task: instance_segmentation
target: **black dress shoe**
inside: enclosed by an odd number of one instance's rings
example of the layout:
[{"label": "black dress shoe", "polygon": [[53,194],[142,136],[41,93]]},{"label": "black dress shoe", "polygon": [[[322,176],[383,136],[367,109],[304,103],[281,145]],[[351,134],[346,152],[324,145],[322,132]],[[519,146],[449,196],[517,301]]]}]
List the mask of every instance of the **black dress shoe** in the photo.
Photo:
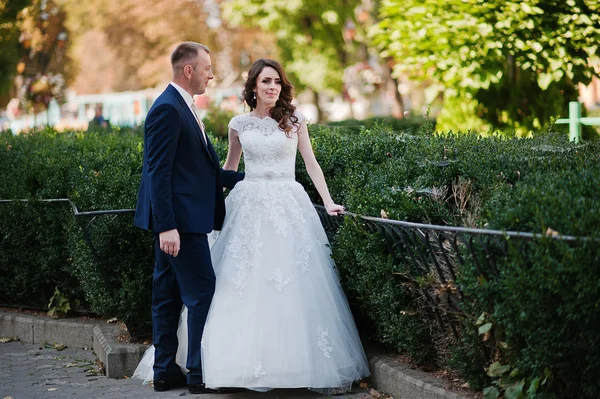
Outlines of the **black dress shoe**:
[{"label": "black dress shoe", "polygon": [[169,391],[170,390],[174,388],[181,387],[186,385],[185,380],[184,378],[183,380],[179,381],[157,380],[153,380],[154,391],[159,392]]},{"label": "black dress shoe", "polygon": [[191,394],[198,394],[219,393],[219,391],[214,389],[208,388],[206,387],[204,383],[200,383],[202,384],[188,384],[188,389]]}]

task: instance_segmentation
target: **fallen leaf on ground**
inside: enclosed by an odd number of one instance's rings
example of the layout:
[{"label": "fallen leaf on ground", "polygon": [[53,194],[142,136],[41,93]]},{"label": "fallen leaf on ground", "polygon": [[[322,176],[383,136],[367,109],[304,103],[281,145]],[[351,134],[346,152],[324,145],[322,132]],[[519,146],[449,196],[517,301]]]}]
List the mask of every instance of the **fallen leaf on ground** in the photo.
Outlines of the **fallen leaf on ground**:
[{"label": "fallen leaf on ground", "polygon": [[17,338],[15,337],[3,337],[5,338],[0,338],[0,343],[8,343],[10,342],[17,341]]},{"label": "fallen leaf on ground", "polygon": [[554,230],[549,227],[548,227],[545,234],[548,236],[559,236],[560,234],[560,233]]},{"label": "fallen leaf on ground", "polygon": [[370,388],[368,395],[364,395],[363,399],[394,399],[393,396],[383,393],[379,392],[374,389]]}]

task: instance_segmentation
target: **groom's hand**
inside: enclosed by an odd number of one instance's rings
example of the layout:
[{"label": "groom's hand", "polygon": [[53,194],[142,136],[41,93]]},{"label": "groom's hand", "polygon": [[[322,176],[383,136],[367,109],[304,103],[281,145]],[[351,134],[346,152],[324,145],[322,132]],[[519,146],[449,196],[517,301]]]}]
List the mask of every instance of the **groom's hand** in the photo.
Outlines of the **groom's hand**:
[{"label": "groom's hand", "polygon": [[180,249],[180,237],[178,231],[175,229],[162,232],[159,235],[160,245],[160,249],[167,254],[176,257]]}]

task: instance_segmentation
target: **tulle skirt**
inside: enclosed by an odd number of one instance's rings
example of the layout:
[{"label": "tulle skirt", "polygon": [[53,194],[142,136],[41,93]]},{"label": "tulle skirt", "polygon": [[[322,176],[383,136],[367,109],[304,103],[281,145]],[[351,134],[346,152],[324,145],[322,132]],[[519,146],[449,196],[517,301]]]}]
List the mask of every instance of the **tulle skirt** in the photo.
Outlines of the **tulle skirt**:
[{"label": "tulle skirt", "polygon": [[[216,276],[216,287],[202,341],[202,361],[204,382],[209,388],[240,387],[262,391],[274,388],[308,388],[325,393],[350,389],[352,383],[369,375],[367,360],[333,262],[328,241],[315,209],[302,186],[293,180],[267,181],[245,181],[239,183],[226,199],[227,214],[223,229],[212,246],[211,253]],[[152,380],[153,348],[149,348],[133,377]],[[178,364],[185,365],[187,336],[186,318],[183,314],[178,332],[179,339]]]}]

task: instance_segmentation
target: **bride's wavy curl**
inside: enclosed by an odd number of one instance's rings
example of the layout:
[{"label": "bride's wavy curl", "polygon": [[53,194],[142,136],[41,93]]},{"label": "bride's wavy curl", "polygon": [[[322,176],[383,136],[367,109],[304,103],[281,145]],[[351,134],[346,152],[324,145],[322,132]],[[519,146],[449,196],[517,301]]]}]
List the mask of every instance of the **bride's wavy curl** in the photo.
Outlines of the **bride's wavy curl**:
[{"label": "bride's wavy curl", "polygon": [[270,109],[270,117],[277,121],[280,129],[285,132],[288,137],[291,137],[292,128],[299,128],[298,118],[294,114],[296,107],[292,105],[293,95],[293,86],[289,81],[281,65],[276,61],[271,59],[261,58],[254,62],[248,73],[248,77],[243,86],[242,93],[242,98],[248,105],[252,111],[256,108],[257,102],[254,91],[258,77],[265,67],[270,67],[276,70],[280,77],[281,91],[278,99],[274,107]]}]

